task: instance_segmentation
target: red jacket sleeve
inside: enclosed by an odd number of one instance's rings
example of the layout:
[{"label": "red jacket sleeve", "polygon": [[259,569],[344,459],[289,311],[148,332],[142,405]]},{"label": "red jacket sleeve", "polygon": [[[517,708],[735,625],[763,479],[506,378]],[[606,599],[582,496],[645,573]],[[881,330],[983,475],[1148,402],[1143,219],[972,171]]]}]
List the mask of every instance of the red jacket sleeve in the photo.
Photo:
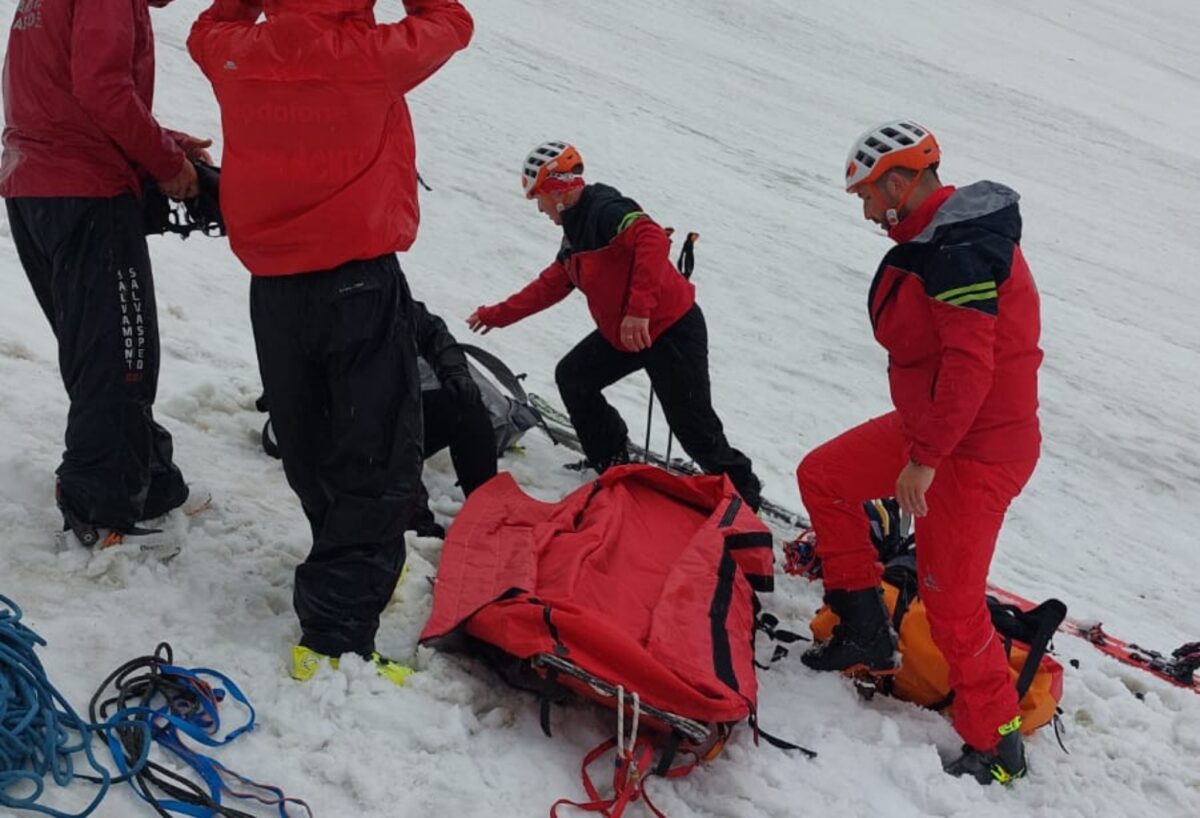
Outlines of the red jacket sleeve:
[{"label": "red jacket sleeve", "polygon": [[559,261],[555,260],[552,264],[543,270],[536,279],[520,291],[499,304],[478,308],[479,317],[489,326],[498,328],[508,326],[557,303],[565,298],[573,288],[565,269]]},{"label": "red jacket sleeve", "polygon": [[648,217],[640,217],[628,227],[634,246],[634,259],[626,315],[639,318],[650,318],[658,304],[664,266],[663,261],[670,255],[670,239],[662,228]]},{"label": "red jacket sleeve", "polygon": [[379,26],[375,29],[377,45],[384,72],[397,93],[403,95],[429,77],[455,53],[467,46],[473,33],[474,24],[471,16],[457,0],[404,0],[407,15],[401,22]]},{"label": "red jacket sleeve", "polygon": [[983,311],[945,303],[931,298],[933,320],[942,345],[942,356],[934,391],[933,401],[918,425],[911,453],[912,458],[923,465],[936,468],[970,429],[993,384],[996,316]]},{"label": "red jacket sleeve", "polygon": [[244,27],[248,24],[254,24],[262,13],[262,0],[214,0],[213,5],[203,12],[193,25],[187,41],[187,46],[191,56],[203,73],[211,78],[213,71],[209,45],[231,27]]},{"label": "red jacket sleeve", "polygon": [[132,69],[135,52],[135,27],[132,4],[127,0],[89,0],[74,4],[71,40],[71,71],[72,93],[82,109],[128,158],[160,181],[172,179],[180,172],[186,157],[176,142],[161,128],[136,92]]}]

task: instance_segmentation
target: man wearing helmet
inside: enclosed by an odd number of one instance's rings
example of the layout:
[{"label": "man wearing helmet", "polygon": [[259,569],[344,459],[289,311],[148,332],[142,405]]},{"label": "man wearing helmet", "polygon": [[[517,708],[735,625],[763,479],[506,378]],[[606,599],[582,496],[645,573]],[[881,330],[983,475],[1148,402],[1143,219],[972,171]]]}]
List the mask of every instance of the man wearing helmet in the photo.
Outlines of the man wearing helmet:
[{"label": "man wearing helmet", "polygon": [[221,195],[231,247],[251,273],[250,308],[262,382],[271,403],[273,427],[287,480],[299,498],[313,534],[312,551],[296,571],[293,597],[302,637],[292,651],[292,676],[304,682],[326,661],[354,654],[373,664],[379,675],[401,685],[411,671],[374,651],[379,620],[406,560],[404,533],[420,491],[422,423],[412,295],[396,256],[414,243],[419,221],[414,139],[406,96],[470,42],[473,20],[458,0],[404,0],[406,16],[396,24],[375,24],[373,0],[217,0],[195,23],[188,40],[190,54],[211,81],[221,110],[226,148]]},{"label": "man wearing helmet", "polygon": [[963,755],[946,766],[949,773],[1008,783],[1026,772],[1018,703],[1005,652],[992,625],[985,600],[987,573],[1005,512],[1031,476],[1040,452],[1036,375],[1042,358],[1038,293],[1020,248],[1021,220],[1016,192],[987,180],[957,189],[938,180],[940,149],[931,131],[912,121],[898,121],[872,128],[855,143],[846,165],[846,189],[861,198],[864,218],[882,226],[896,243],[882,260],[870,289],[868,307],[874,334],[889,354],[889,383],[895,410],[848,431],[808,453],[797,469],[800,491],[816,532],[828,604],[841,620],[830,639],[804,653],[804,664],[819,671],[894,670],[896,641],[880,592],[881,569],[862,507],[864,501],[894,494],[902,509],[916,518],[919,591],[927,610],[932,638],[949,662],[955,727],[966,742]]},{"label": "man wearing helmet", "polygon": [[[191,159],[207,159],[209,142],[162,128],[152,113],[155,66],[153,30],[146,0],[24,0],[16,5],[5,61],[5,122],[0,194],[5,196],[11,235],[36,298],[57,339],[60,371],[70,403],[56,496],[69,537],[87,546],[108,547],[140,538],[143,549],[156,533],[138,525],[184,504],[189,490],[173,460],[172,438],[153,416],[160,360],[156,304],[141,201],[144,184],[155,184],[172,199],[195,197],[199,181]],[[150,5],[165,6],[170,0],[151,0]]]},{"label": "man wearing helmet", "polygon": [[564,142],[547,142],[531,151],[522,169],[522,182],[527,198],[536,200],[539,211],[563,228],[564,238],[555,260],[528,286],[497,305],[479,307],[467,320],[476,332],[507,326],[563,300],[576,287],[584,294],[597,327],[558,363],[555,380],[589,462],[599,471],[628,461],[628,429],[617,411],[603,397],[602,390],[635,371],[645,368],[673,431],[688,454],[707,472],[727,474],[745,501],[757,510],[761,488],[748,457],[730,446],[711,403],[706,325],[691,283],[676,271],[669,258],[670,242],[666,232],[633,201],[607,185],[584,183],[582,160],[576,148]]}]

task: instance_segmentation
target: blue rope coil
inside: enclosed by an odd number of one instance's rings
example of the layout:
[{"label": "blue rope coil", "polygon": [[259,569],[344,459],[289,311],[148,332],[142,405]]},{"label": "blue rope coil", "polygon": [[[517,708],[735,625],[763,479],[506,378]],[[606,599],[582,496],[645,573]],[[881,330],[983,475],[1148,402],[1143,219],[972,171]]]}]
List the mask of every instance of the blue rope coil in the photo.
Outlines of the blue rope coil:
[{"label": "blue rope coil", "polygon": [[[22,610],[7,597],[0,595],[0,806],[37,812],[57,818],[84,818],[93,812],[106,795],[111,783],[111,774],[97,760],[91,748],[93,733],[105,730],[81,719],[50,681],[34,649],[46,645],[45,640],[21,622]],[[38,803],[46,791],[47,777],[62,788],[75,780],[77,758],[81,753],[98,777],[100,786],[95,798],[81,813],[67,813]]]},{"label": "blue rope coil", "polygon": [[[0,594],[0,807],[36,812],[55,818],[85,818],[94,812],[114,784],[129,783],[136,794],[162,816],[174,814],[196,818],[252,818],[250,814],[222,804],[222,795],[276,809],[281,818],[291,818],[290,808],[301,809],[311,818],[312,811],[304,801],[286,795],[279,787],[255,782],[192,748],[191,743],[218,749],[254,728],[256,718],[253,706],[233,681],[215,670],[174,666],[170,644],[160,644],[153,655],[131,660],[110,674],[93,697],[87,721],[80,717],[49,681],[35,650],[47,642],[20,621],[23,613],[13,601]],[[82,812],[71,814],[40,803],[49,779],[62,788],[77,780],[99,786],[96,795]],[[149,758],[154,744],[184,764],[204,783],[199,784]],[[221,729],[220,705],[230,698],[244,709],[245,722],[230,731]],[[98,762],[91,746],[96,738],[111,752],[118,774],[112,774]],[[81,753],[94,775],[82,771]]]}]

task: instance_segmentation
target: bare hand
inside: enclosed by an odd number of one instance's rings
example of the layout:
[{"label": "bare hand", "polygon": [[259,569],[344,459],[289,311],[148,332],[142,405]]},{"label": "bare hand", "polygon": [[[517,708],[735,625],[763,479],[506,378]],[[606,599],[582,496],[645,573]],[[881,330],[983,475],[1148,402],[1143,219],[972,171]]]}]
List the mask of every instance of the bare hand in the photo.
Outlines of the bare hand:
[{"label": "bare hand", "polygon": [[623,347],[630,351],[639,351],[649,348],[652,342],[649,326],[649,318],[640,318],[626,315],[620,326],[620,340]]},{"label": "bare hand", "polygon": [[480,308],[473,312],[466,320],[466,322],[471,331],[485,335],[494,328],[487,324],[480,316]]},{"label": "bare hand", "polygon": [[179,173],[171,180],[158,183],[160,190],[169,197],[176,200],[187,200],[195,198],[198,194],[199,190],[198,178],[195,168],[190,160],[185,160]]},{"label": "bare hand", "polygon": [[177,132],[176,142],[185,153],[189,159],[202,162],[210,166],[214,164],[211,156],[207,150],[213,143],[213,139],[204,139]]},{"label": "bare hand", "polygon": [[210,166],[214,164],[212,157],[207,148],[211,147],[213,143],[213,139],[206,139],[202,140],[197,140],[194,144],[187,148],[187,154],[189,158],[203,163]]},{"label": "bare hand", "polygon": [[934,480],[935,472],[933,468],[910,461],[900,473],[897,480],[895,497],[900,506],[901,510],[916,517],[924,517],[928,511],[925,495]]}]

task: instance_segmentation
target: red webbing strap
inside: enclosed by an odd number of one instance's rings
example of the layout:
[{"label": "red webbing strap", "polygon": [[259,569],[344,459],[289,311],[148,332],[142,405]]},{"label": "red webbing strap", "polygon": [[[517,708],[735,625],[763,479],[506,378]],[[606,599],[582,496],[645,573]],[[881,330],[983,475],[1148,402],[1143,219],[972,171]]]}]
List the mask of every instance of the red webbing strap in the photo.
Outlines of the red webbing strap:
[{"label": "red webbing strap", "polygon": [[586,755],[581,766],[581,777],[584,788],[590,800],[586,802],[578,802],[560,798],[550,809],[550,818],[559,818],[558,808],[565,805],[589,812],[598,813],[606,818],[621,818],[628,804],[641,798],[645,799],[648,806],[658,818],[667,818],[645,797],[644,782],[653,762],[653,741],[648,738],[638,738],[631,757],[617,757],[614,769],[613,784],[614,794],[612,798],[604,799],[600,795],[588,772],[588,767],[618,745],[615,737],[604,741]]}]

